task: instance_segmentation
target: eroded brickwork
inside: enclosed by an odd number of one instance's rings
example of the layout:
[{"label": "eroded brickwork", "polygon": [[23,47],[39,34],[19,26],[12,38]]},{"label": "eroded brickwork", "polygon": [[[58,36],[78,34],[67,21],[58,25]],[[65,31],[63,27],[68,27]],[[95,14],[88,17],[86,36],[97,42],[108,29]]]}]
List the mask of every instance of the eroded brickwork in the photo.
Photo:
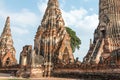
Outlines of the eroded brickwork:
[{"label": "eroded brickwork", "polygon": [[16,61],[15,56],[16,52],[15,49],[13,45],[13,41],[11,33],[10,24],[10,19],[8,16],[5,24],[5,26],[1,35],[0,40],[0,65],[1,67],[5,67],[12,66],[17,64],[17,59]]},{"label": "eroded brickwork", "polygon": [[87,54],[84,59],[84,63],[98,64],[101,58],[102,61],[103,60],[104,60],[109,57],[112,52],[112,51],[116,50],[120,48],[120,7],[119,3],[120,5],[120,0],[99,0],[99,23],[97,28],[94,33],[94,38],[93,42],[90,46],[90,48]]},{"label": "eroded brickwork", "polygon": [[58,0],[49,0],[48,3],[47,8],[46,10],[40,26],[38,28],[35,38],[34,42],[35,48],[34,46],[35,51],[38,55],[42,55],[44,58],[45,70],[48,74],[45,73],[45,77],[47,75],[49,75],[50,68],[47,66],[54,66],[58,63],[60,63],[67,64],[72,63],[74,62],[74,58],[72,52],[72,50],[70,44],[70,37],[68,33],[66,32],[64,20],[63,21],[61,10],[60,12]]}]

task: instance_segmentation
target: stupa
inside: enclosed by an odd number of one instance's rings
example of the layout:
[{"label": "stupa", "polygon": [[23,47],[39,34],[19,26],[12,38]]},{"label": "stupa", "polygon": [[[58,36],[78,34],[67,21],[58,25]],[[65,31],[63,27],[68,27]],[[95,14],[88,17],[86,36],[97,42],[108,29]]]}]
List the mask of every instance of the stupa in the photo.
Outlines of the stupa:
[{"label": "stupa", "polygon": [[5,25],[5,26],[1,35],[0,40],[0,65],[1,67],[5,67],[12,66],[17,64],[17,61],[15,57],[16,52],[14,46],[13,45],[13,41],[11,33],[10,24],[10,17],[7,17],[7,19]]},{"label": "stupa", "polygon": [[74,58],[70,44],[70,37],[68,33],[66,31],[64,20],[63,21],[61,10],[60,12],[58,0],[49,0],[48,3],[47,8],[45,12],[44,16],[41,22],[41,25],[38,27],[36,35],[35,34],[34,45],[35,53],[38,55],[42,55],[44,58],[44,65],[45,67],[44,76],[48,76],[51,75],[50,72],[52,68],[54,68],[55,65],[61,63],[65,64],[69,64],[74,62]]}]

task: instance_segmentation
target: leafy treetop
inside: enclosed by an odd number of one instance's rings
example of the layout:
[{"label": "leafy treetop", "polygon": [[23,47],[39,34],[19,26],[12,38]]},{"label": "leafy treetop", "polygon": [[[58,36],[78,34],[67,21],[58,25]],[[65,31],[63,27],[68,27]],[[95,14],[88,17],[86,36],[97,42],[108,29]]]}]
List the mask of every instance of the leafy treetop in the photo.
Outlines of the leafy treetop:
[{"label": "leafy treetop", "polygon": [[77,36],[75,31],[74,31],[70,28],[69,27],[65,27],[67,32],[70,36],[71,38],[70,43],[73,53],[75,52],[75,49],[79,49],[80,47],[81,41],[78,36]]}]

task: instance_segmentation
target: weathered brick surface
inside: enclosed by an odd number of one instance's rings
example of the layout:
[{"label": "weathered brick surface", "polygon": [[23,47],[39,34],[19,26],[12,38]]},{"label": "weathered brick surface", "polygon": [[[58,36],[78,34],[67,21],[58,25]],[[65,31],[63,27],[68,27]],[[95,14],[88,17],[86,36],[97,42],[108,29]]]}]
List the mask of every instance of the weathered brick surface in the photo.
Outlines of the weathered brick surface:
[{"label": "weathered brick surface", "polygon": [[16,52],[15,49],[13,45],[12,35],[11,34],[10,23],[10,19],[8,16],[5,24],[5,26],[1,35],[0,40],[0,65],[1,67],[5,67],[12,66],[17,64],[17,59],[16,61],[15,56]]},{"label": "weathered brick surface", "polygon": [[120,48],[120,23],[119,25],[120,17],[120,8],[119,3],[120,5],[120,0],[99,0],[99,22],[98,26],[95,30],[94,34],[94,38],[93,43],[90,43],[90,48],[87,54],[84,59],[84,63],[89,64],[87,63],[97,64],[101,61],[103,61],[107,58],[109,57],[112,52],[112,51],[116,50]]}]

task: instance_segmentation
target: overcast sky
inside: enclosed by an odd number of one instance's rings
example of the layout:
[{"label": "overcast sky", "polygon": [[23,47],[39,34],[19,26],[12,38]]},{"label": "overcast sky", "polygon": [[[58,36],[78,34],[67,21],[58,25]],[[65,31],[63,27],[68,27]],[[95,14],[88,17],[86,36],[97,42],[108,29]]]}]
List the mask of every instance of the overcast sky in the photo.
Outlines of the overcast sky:
[{"label": "overcast sky", "polygon": [[[46,8],[48,0],[0,0],[0,35],[4,27],[5,21],[7,16],[10,16],[11,24],[12,35],[14,42],[14,46],[16,50],[16,57],[18,61],[19,59],[19,55],[22,50],[23,46],[28,45],[33,45],[34,43],[34,39],[37,29],[41,22],[42,17],[43,19],[44,12]],[[79,61],[80,59],[82,61],[84,56],[85,56],[89,48],[89,42],[91,37],[93,40],[93,35],[94,31],[98,24],[98,0],[59,0],[60,8],[62,12],[62,15],[66,25],[73,29],[75,32],[76,30],[77,36],[81,39],[82,43],[80,47],[80,50],[76,50],[76,51],[74,54],[75,57],[79,57]]]}]

